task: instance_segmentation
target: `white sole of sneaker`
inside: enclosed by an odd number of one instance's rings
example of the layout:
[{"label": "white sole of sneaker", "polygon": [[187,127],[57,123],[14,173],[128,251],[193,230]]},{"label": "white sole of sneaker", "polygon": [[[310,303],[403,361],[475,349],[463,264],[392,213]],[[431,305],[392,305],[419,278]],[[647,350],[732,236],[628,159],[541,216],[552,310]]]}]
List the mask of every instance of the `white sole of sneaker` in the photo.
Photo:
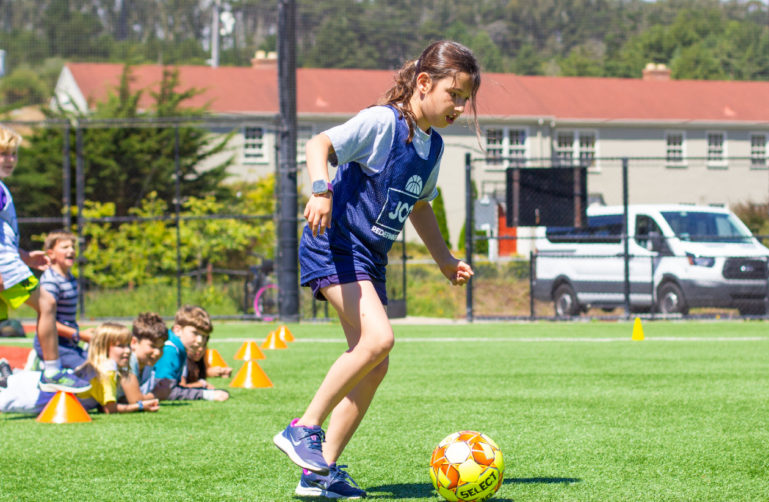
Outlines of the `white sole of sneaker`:
[{"label": "white sole of sneaker", "polygon": [[37,385],[39,389],[44,392],[53,393],[60,391],[75,394],[87,391],[92,387],[90,386],[82,388],[75,388],[63,386],[56,384],[45,384],[41,382]]},{"label": "white sole of sneaker", "polygon": [[282,451],[297,465],[303,468],[321,475],[328,475],[328,468],[324,469],[320,469],[316,466],[307,464],[296,452],[291,443],[281,432],[275,435],[273,439],[274,444]]},{"label": "white sole of sneaker", "polygon": [[310,487],[302,486],[300,482],[295,491],[296,496],[315,497],[323,497],[331,499],[359,499],[362,497],[354,496],[346,496],[340,495],[336,493],[330,492],[317,487]]}]

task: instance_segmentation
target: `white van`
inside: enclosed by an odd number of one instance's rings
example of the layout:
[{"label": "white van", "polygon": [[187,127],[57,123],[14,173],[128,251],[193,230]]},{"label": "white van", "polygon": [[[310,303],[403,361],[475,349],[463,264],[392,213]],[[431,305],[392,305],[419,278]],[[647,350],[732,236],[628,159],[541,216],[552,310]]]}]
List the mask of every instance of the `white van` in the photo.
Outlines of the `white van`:
[{"label": "white van", "polygon": [[[766,314],[768,248],[759,243],[744,224],[728,209],[687,205],[629,205],[628,210],[629,299],[631,310],[637,312],[655,311],[663,314],[686,313],[693,307],[737,308],[742,315],[762,315]],[[535,299],[554,302],[556,316],[573,316],[592,307],[611,309],[625,305],[625,263],[622,233],[624,213],[622,206],[592,206],[587,209],[588,223],[584,228],[537,228],[532,268],[532,293]]]}]

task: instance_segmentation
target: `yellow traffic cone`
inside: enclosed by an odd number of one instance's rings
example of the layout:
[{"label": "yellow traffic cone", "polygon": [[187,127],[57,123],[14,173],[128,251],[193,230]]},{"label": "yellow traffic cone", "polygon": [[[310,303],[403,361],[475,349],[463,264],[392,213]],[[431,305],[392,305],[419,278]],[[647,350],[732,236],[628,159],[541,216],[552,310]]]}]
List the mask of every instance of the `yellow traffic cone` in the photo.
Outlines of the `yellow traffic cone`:
[{"label": "yellow traffic cone", "polygon": [[244,342],[236,353],[234,357],[237,360],[247,360],[265,359],[265,356],[260,349],[256,341],[252,340],[247,340],[249,341]]},{"label": "yellow traffic cone", "polygon": [[293,342],[295,339],[293,335],[289,329],[285,325],[281,325],[278,329],[277,331],[279,338],[285,342]]},{"label": "yellow traffic cone", "polygon": [[262,342],[261,348],[268,349],[284,349],[288,348],[286,343],[279,337],[277,331],[274,331],[269,333],[269,334],[263,343]]},{"label": "yellow traffic cone", "polygon": [[235,388],[245,388],[249,389],[254,388],[266,388],[273,387],[272,383],[265,373],[261,368],[256,361],[250,360],[249,359],[237,373],[231,382],[229,386]]},{"label": "yellow traffic cone", "polygon": [[632,334],[632,341],[644,341],[644,335],[642,326],[640,318],[636,317],[634,321],[633,329]]},{"label": "yellow traffic cone", "polygon": [[207,349],[205,354],[207,367],[218,367],[227,368],[229,367],[220,354],[217,349]]},{"label": "yellow traffic cone", "polygon": [[54,423],[58,424],[65,423],[71,423],[92,422],[91,418],[78,399],[73,394],[68,392],[58,391],[37,417],[36,421],[42,423]]}]

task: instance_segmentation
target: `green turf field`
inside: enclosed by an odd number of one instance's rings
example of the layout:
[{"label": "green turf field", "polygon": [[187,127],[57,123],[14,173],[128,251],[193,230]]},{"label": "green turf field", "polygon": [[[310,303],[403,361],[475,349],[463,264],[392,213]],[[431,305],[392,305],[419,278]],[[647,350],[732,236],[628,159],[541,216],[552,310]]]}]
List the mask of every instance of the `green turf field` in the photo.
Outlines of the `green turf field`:
[{"label": "green turf field", "polygon": [[[500,445],[506,460],[505,480],[494,501],[769,501],[769,325],[764,322],[648,322],[643,325],[645,341],[631,342],[632,323],[573,323],[491,324],[424,326],[395,325],[396,345],[391,356],[390,370],[358,432],[341,460],[373,500],[438,500],[426,471],[432,449],[448,433],[466,428],[484,431]],[[272,445],[271,437],[304,409],[332,361],[344,347],[338,325],[289,325],[297,340],[286,350],[266,351],[267,359],[259,362],[275,386],[269,389],[232,389],[233,398],[225,403],[199,402],[163,405],[157,414],[94,415],[90,424],[47,425],[19,415],[0,415],[0,500],[220,500],[273,501],[292,500],[299,470]],[[245,338],[264,339],[270,326],[218,323],[211,343],[237,371],[241,364],[232,357]]]}]

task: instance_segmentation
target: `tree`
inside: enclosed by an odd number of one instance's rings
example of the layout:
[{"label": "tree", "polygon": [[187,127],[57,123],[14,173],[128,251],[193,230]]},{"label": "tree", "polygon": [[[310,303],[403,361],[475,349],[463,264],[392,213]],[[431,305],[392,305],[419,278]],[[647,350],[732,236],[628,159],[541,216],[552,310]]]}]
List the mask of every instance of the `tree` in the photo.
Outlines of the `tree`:
[{"label": "tree", "polygon": [[[178,90],[178,72],[169,68],[164,69],[159,91],[152,94],[155,103],[150,111],[139,111],[138,104],[143,92],[130,90],[131,69],[126,65],[118,88],[105,102],[96,104],[94,112],[51,112],[51,118],[87,122],[92,119],[125,119],[124,123],[109,127],[101,126],[82,129],[85,164],[85,197],[90,201],[114,204],[116,215],[127,215],[131,207],[137,207],[148,193],[155,191],[160,199],[170,202],[174,196],[175,162],[174,158],[175,128],[166,126],[139,127],[132,121],[138,119],[150,120],[163,118],[196,116],[206,112],[201,109],[182,108],[183,103],[198,93],[196,89]],[[21,149],[19,167],[8,183],[25,215],[54,216],[61,214],[63,129],[46,128],[29,137],[29,146]],[[199,127],[178,126],[182,197],[213,195],[224,201],[232,196],[222,182],[227,176],[226,170],[233,160],[231,156],[205,170],[199,168],[220,153],[225,153],[231,134],[217,137]],[[69,136],[72,166],[76,165],[74,135]]]}]

